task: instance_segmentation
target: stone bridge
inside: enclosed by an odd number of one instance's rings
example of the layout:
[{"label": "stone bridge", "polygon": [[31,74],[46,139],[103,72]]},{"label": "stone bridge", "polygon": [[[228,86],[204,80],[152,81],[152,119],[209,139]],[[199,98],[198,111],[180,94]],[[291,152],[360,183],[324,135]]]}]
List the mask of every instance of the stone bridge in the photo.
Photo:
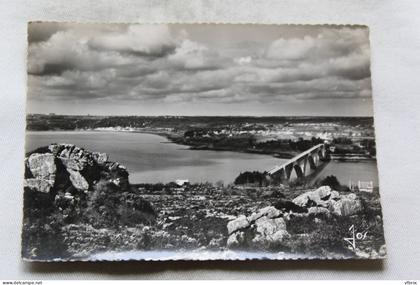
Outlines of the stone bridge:
[{"label": "stone bridge", "polygon": [[295,174],[295,178],[299,179],[303,178],[312,173],[320,166],[322,165],[326,158],[326,146],[323,144],[319,144],[311,148],[294,157],[283,164],[275,167],[268,171],[268,175],[275,180],[283,182],[288,182],[292,180],[292,176],[293,170]]}]

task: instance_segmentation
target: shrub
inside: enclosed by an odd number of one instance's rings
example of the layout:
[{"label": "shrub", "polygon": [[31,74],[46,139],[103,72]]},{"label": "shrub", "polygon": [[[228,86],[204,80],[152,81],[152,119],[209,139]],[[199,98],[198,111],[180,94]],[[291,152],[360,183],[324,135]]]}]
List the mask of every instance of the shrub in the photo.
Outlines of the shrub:
[{"label": "shrub", "polygon": [[156,216],[156,214],[151,204],[143,199],[135,193],[123,192],[116,186],[112,183],[100,181],[95,187],[95,191],[91,192],[88,197],[87,204],[86,218],[88,223],[92,224],[96,228],[108,227],[112,228],[121,225],[134,226],[140,224],[150,224]]},{"label": "shrub", "polygon": [[305,213],[309,211],[305,208],[298,205],[297,205],[291,201],[284,199],[279,199],[274,205],[274,207],[285,212],[294,211],[292,212],[299,213]]},{"label": "shrub", "polygon": [[[349,256],[355,255],[349,250],[344,238],[348,236],[348,229],[354,222],[348,217],[344,217],[328,216],[324,214],[318,214],[305,217],[294,216],[286,222],[288,232],[294,237],[286,242],[286,246],[290,248],[290,251],[310,254],[316,256],[325,256],[325,252],[331,252],[343,254]],[[315,217],[319,221],[315,223]]]},{"label": "shrub", "polygon": [[64,217],[62,213],[54,207],[54,202],[49,194],[37,192],[28,189],[24,189],[24,212],[22,234],[22,256],[29,258],[45,259],[49,259],[57,257],[66,257],[66,250],[61,233],[61,229],[64,224]]},{"label": "shrub", "polygon": [[267,174],[266,172],[252,171],[254,172],[247,171],[243,173],[242,173],[235,179],[234,184],[238,185],[251,184],[257,185],[260,186],[264,186],[268,185]]},{"label": "shrub", "polygon": [[326,177],[320,182],[320,186],[329,186],[333,189],[339,190],[341,186],[341,185],[336,176],[331,175]]}]

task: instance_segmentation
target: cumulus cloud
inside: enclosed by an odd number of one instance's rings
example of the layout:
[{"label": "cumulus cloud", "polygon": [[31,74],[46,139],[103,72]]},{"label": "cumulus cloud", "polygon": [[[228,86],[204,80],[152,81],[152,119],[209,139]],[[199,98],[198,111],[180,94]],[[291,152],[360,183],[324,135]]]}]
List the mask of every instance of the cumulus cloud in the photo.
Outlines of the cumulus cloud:
[{"label": "cumulus cloud", "polygon": [[161,56],[171,51],[175,48],[175,41],[170,32],[168,26],[164,25],[130,25],[125,33],[114,33],[93,37],[89,41],[89,46],[95,49],[104,50],[133,53],[142,55]]},{"label": "cumulus cloud", "polygon": [[271,59],[288,60],[297,60],[306,58],[310,53],[310,52],[316,48],[316,43],[315,39],[308,36],[306,36],[302,39],[295,39],[297,38],[287,39],[281,38],[274,41],[267,50],[266,56]]},{"label": "cumulus cloud", "polygon": [[48,41],[36,43],[29,46],[28,53],[28,74],[34,74],[41,75],[60,74],[67,70],[95,71],[99,69],[113,67],[130,63],[130,59],[115,52],[104,52],[92,50],[87,46],[87,39],[82,37],[71,31],[59,31],[50,37]]},{"label": "cumulus cloud", "polygon": [[[249,102],[263,103],[325,99],[336,100],[354,98],[371,98],[370,73],[370,54],[367,28],[325,27],[293,37],[293,26],[287,35],[277,34],[263,41],[253,42],[253,36],[245,33],[241,35],[231,34],[235,41],[224,38],[206,38],[189,31],[187,26],[179,27],[164,25],[92,25],[86,26],[74,24],[43,26],[39,23],[30,29],[28,54],[29,96],[34,100],[92,100],[105,97],[110,103],[123,100],[143,102],[158,102],[170,104],[207,103],[231,104]],[[215,26],[214,30],[227,28]]]},{"label": "cumulus cloud", "polygon": [[236,62],[241,65],[243,65],[251,63],[252,59],[252,57],[250,56],[245,56],[247,57],[242,57],[235,59],[235,63]]},{"label": "cumulus cloud", "polygon": [[52,35],[61,30],[65,30],[65,26],[62,24],[53,22],[51,23],[45,23],[33,22],[28,25],[28,41],[29,43],[40,42],[48,40]]},{"label": "cumulus cloud", "polygon": [[175,50],[173,54],[169,55],[167,59],[169,62],[182,69],[189,69],[193,70],[204,69],[211,69],[222,68],[230,59],[224,57],[214,50],[211,50],[203,45],[192,41],[185,38]]}]

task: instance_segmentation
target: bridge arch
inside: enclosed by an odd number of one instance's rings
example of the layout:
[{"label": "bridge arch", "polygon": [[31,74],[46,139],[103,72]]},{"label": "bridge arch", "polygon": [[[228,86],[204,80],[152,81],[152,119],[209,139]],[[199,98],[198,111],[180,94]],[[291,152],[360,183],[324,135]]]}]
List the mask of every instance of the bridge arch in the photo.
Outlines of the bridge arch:
[{"label": "bridge arch", "polygon": [[309,155],[308,158],[308,163],[311,169],[314,170],[315,170],[317,166],[317,162],[315,157],[315,153],[314,155]]},{"label": "bridge arch", "polygon": [[299,179],[304,177],[304,173],[303,170],[300,165],[296,164],[297,165],[293,165],[295,166],[293,167],[297,178]]}]

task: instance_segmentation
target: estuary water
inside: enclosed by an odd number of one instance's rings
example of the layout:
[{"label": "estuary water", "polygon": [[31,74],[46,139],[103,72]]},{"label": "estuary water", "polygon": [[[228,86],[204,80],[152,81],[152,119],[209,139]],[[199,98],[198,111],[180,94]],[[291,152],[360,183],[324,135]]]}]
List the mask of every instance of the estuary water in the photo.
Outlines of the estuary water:
[{"label": "estuary water", "polygon": [[[27,131],[26,136],[26,151],[30,151],[42,146],[48,145],[52,143],[71,143],[88,150],[108,153],[110,161],[117,161],[126,166],[130,175],[129,178],[131,183],[156,183],[160,182],[167,183],[179,179],[187,179],[191,182],[213,182],[222,181],[226,184],[232,183],[239,173],[249,170],[265,171],[283,163],[286,159],[275,158],[269,155],[242,153],[227,151],[191,150],[186,146],[173,143],[164,137],[152,134],[131,132],[79,131],[45,131],[35,132]],[[350,180],[357,183],[358,180],[367,181],[373,181],[374,185],[378,186],[376,161],[356,162],[336,162],[332,161],[317,175],[316,179],[329,175],[335,175],[343,184],[347,184]]]},{"label": "estuary water", "polygon": [[280,164],[286,160],[280,159],[267,155],[241,153],[226,151],[192,150],[187,146],[172,143],[164,137],[152,134],[129,132],[70,131],[45,131],[40,132],[26,132],[26,151],[34,150],[38,147],[44,146],[54,143],[71,143],[88,150],[108,153],[110,161],[117,161],[126,166],[130,175],[129,178],[131,183],[156,183],[161,182],[165,183],[180,179],[187,179],[191,182],[213,182],[222,181],[229,184],[242,172],[248,170],[257,170],[262,171],[271,169],[275,164]]}]

